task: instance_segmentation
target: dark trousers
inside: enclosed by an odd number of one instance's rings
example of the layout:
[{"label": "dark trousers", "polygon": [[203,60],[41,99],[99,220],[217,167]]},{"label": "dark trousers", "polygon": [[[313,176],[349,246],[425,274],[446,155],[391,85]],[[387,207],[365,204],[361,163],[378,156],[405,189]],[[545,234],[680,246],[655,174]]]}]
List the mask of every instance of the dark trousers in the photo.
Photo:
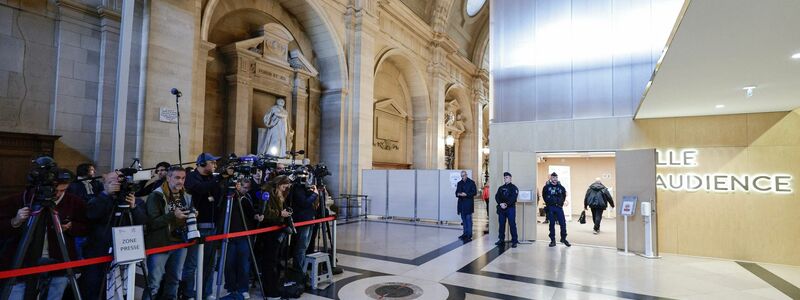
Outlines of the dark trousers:
[{"label": "dark trousers", "polygon": [[78,281],[82,299],[104,299],[105,291],[101,291],[104,285],[104,282],[106,278],[106,271],[109,266],[109,263],[102,263],[88,266],[84,269]]},{"label": "dark trousers", "polygon": [[279,297],[280,274],[279,265],[279,257],[280,249],[282,246],[278,240],[278,237],[282,232],[269,232],[260,236],[261,242],[263,244],[261,265],[262,279],[264,286],[266,297]]},{"label": "dark trousers", "polygon": [[225,287],[228,292],[233,293],[240,293],[248,292],[249,284],[250,258],[250,252],[247,237],[229,239],[225,271]]},{"label": "dark trousers", "polygon": [[505,241],[505,227],[507,221],[509,223],[510,231],[512,239],[512,243],[518,243],[518,238],[516,225],[515,218],[515,207],[508,207],[505,209],[498,208],[497,211],[499,218],[499,241]]},{"label": "dark trousers", "polygon": [[555,241],[555,221],[557,221],[560,227],[560,234],[562,240],[566,239],[567,235],[566,222],[564,213],[563,208],[559,206],[552,205],[546,207],[549,221],[549,236],[551,241]]},{"label": "dark trousers", "polygon": [[591,207],[593,221],[594,223],[594,228],[595,232],[600,230],[600,226],[602,219],[602,215],[605,209],[603,208],[599,208]]}]

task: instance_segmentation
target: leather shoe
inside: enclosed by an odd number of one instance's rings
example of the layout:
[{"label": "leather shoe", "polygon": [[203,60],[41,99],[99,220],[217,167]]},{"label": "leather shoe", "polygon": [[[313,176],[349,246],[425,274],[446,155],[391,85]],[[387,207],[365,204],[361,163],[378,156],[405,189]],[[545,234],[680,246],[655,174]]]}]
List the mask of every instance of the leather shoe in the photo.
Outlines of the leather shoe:
[{"label": "leather shoe", "polygon": [[516,243],[512,243],[511,247],[514,248],[516,248],[518,244]]},{"label": "leather shoe", "polygon": [[551,240],[551,241],[548,246],[551,247],[555,247],[556,244],[554,240]]},{"label": "leather shoe", "polygon": [[498,246],[505,244],[504,243],[504,241],[498,241],[494,244]]},{"label": "leather shoe", "polygon": [[571,245],[566,239],[563,239],[560,241],[568,247],[571,247]]}]

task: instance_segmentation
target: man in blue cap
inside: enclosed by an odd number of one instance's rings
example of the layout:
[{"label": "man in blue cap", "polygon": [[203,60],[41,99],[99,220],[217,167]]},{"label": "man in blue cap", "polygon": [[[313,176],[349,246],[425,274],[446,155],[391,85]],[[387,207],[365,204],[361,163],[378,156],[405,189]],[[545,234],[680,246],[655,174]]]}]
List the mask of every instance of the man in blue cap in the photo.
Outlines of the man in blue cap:
[{"label": "man in blue cap", "polygon": [[[215,234],[215,211],[223,196],[222,178],[213,174],[217,166],[218,157],[208,153],[202,153],[197,157],[195,170],[186,175],[185,189],[192,197],[194,207],[197,211],[197,226],[201,236],[207,236]],[[204,243],[204,258],[197,258],[197,248],[201,245],[196,245],[189,248],[186,258],[182,275],[182,280],[185,284],[182,294],[187,298],[194,298],[196,294],[195,279],[195,273],[199,262],[204,265],[203,284],[203,298],[208,298],[212,292],[212,259],[214,243]]]},{"label": "man in blue cap", "polygon": [[518,238],[515,220],[515,205],[517,201],[518,193],[518,189],[511,181],[513,176],[508,172],[504,172],[504,184],[500,186],[495,196],[497,204],[497,212],[499,219],[499,241],[494,244],[501,245],[505,242],[505,225],[506,221],[509,223],[510,231],[512,238],[512,248],[516,248],[518,243]]},{"label": "man in blue cap", "polygon": [[555,239],[555,222],[558,222],[560,228],[561,242],[568,247],[572,246],[566,239],[567,234],[566,223],[563,207],[565,203],[567,193],[566,189],[562,186],[558,180],[558,176],[554,171],[550,176],[550,180],[545,185],[542,191],[542,196],[546,205],[545,209],[549,223],[549,236],[551,241],[549,246],[553,248],[556,244]]}]

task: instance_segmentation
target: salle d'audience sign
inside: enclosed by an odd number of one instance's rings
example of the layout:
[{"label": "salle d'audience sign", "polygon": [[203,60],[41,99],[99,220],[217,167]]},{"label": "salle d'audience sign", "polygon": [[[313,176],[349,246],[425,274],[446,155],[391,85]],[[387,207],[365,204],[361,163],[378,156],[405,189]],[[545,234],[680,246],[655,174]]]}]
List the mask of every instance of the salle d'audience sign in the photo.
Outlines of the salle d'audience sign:
[{"label": "salle d'audience sign", "polygon": [[[785,173],[770,174],[762,173],[743,174],[723,173],[697,173],[691,172],[669,173],[663,174],[659,172],[656,178],[656,186],[662,190],[696,192],[696,191],[719,192],[752,192],[788,194],[793,193],[793,176]],[[670,168],[674,170],[685,170],[689,171],[699,166],[700,152],[696,149],[681,149],[677,150],[657,150],[657,168]]]}]

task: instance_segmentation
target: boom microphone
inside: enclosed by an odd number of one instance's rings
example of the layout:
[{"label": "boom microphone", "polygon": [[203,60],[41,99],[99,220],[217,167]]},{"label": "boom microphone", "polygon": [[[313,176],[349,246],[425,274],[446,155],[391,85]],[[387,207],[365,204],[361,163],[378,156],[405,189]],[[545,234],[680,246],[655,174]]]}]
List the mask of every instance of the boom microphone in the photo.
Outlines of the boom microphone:
[{"label": "boom microphone", "polygon": [[180,91],[176,88],[172,88],[171,90],[171,94],[172,94],[178,97],[181,97],[182,95],[181,91]]}]

